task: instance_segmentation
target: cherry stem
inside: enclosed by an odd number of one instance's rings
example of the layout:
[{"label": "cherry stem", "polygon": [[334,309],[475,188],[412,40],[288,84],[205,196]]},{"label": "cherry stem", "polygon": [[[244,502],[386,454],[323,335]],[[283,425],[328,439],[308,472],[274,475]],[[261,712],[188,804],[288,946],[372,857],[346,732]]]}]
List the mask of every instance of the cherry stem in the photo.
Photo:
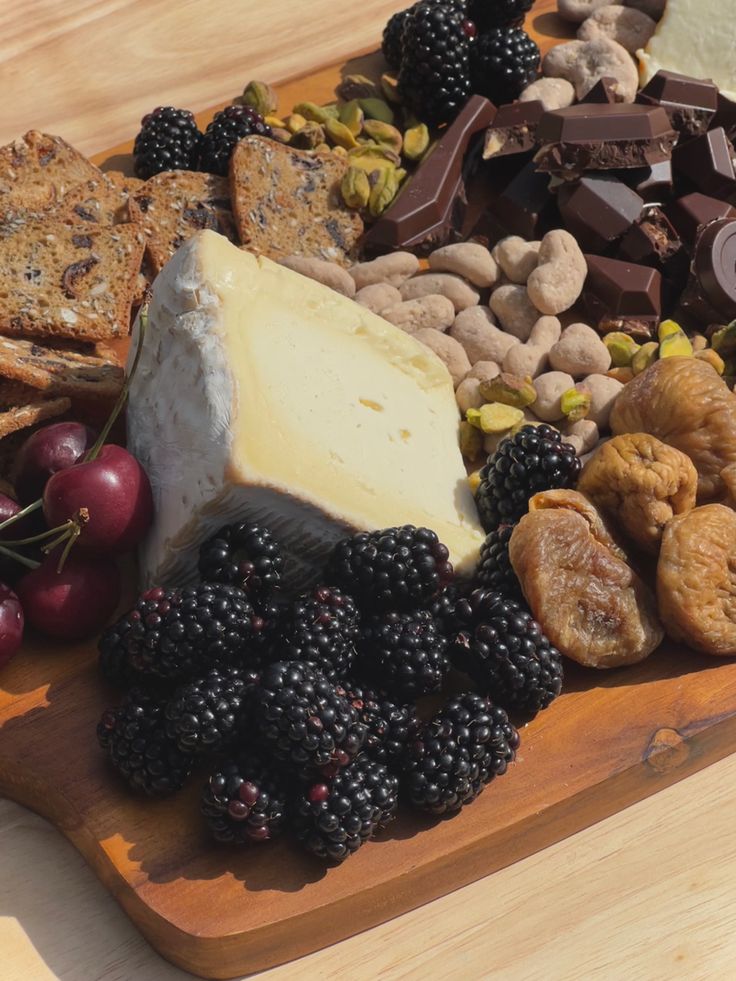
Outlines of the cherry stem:
[{"label": "cherry stem", "polygon": [[96,441],[84,457],[84,462],[89,462],[96,459],[105,443],[114,424],[125,405],[128,397],[130,385],[135,374],[141,357],[145,335],[148,323],[148,307],[144,305],[139,314],[139,327],[135,354],[131,366],[117,400],[107,420]]},{"label": "cherry stem", "polygon": [[54,535],[71,530],[74,524],[73,520],[69,519],[68,521],[61,525],[33,536],[17,540],[11,540],[3,539],[3,544],[10,546],[23,546],[37,543],[46,539]]},{"label": "cherry stem", "polygon": [[0,522],[0,531],[26,516],[41,508],[43,503],[41,498],[21,510],[14,515]]},{"label": "cherry stem", "polygon": [[70,533],[67,541],[58,563],[57,568],[57,574],[61,574],[61,573],[68,558],[71,550],[81,532],[81,525],[75,524]]},{"label": "cherry stem", "polygon": [[4,546],[0,545],[0,554],[9,557],[32,570],[39,568],[40,563],[30,559]]}]

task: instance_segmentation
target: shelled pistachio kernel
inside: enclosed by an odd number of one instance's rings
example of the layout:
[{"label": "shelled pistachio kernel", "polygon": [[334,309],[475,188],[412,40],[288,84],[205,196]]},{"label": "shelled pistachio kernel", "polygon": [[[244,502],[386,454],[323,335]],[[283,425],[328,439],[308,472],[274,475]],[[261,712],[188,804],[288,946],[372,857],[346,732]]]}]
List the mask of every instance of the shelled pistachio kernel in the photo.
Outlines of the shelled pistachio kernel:
[{"label": "shelled pistachio kernel", "polygon": [[347,102],[362,98],[378,97],[379,93],[376,83],[366,76],[359,74],[351,74],[344,77],[335,90],[337,97]]},{"label": "shelled pistachio kernel", "polygon": [[673,335],[678,334],[683,332],[681,326],[675,321],[671,319],[665,319],[660,322],[657,331],[658,339],[661,343],[666,337]]},{"label": "shelled pistachio kernel", "polygon": [[466,420],[478,429],[487,434],[502,433],[520,424],[524,418],[524,412],[520,409],[500,403],[488,403],[477,409],[468,409],[466,413]]},{"label": "shelled pistachio kernel", "polygon": [[562,393],[560,400],[560,409],[569,422],[575,422],[579,421],[587,416],[589,412],[591,404],[591,392],[582,385],[578,385]]},{"label": "shelled pistachio kernel", "polygon": [[381,121],[389,124],[393,124],[395,116],[393,111],[387,102],[378,98],[360,98],[358,101],[367,118]]},{"label": "shelled pistachio kernel", "polygon": [[640,345],[628,334],[621,332],[611,332],[603,337],[603,341],[611,357],[611,362],[613,367],[629,367],[634,356],[640,348]]},{"label": "shelled pistachio kernel", "polygon": [[397,105],[402,103],[398,93],[398,79],[385,72],[380,79],[381,90],[386,101]]},{"label": "shelled pistachio kernel", "polygon": [[685,333],[682,330],[668,334],[661,339],[659,350],[659,357],[664,358],[676,356],[682,356],[689,357],[694,354],[691,342]]},{"label": "shelled pistachio kernel", "polygon": [[404,135],[403,151],[406,158],[415,162],[421,160],[429,147],[430,141],[430,136],[428,127],[423,123],[420,123],[407,129]]},{"label": "shelled pistachio kernel", "polygon": [[631,368],[636,376],[652,365],[657,360],[659,348],[657,342],[652,341],[643,344],[634,356],[631,362]]},{"label": "shelled pistachio kernel", "polygon": [[266,117],[276,112],[278,108],[278,97],[276,91],[267,83],[253,79],[247,84],[242,94],[234,100],[237,104],[248,106],[258,112],[261,116]]},{"label": "shelled pistachio kernel", "polygon": [[719,375],[725,374],[725,362],[717,352],[711,348],[698,350],[694,352],[694,358],[708,362],[716,370]]},{"label": "shelled pistachio kernel", "polygon": [[530,376],[523,377],[506,372],[502,373],[493,378],[481,381],[479,387],[480,396],[490,402],[497,402],[520,409],[530,406],[536,401],[537,393]]},{"label": "shelled pistachio kernel", "polygon": [[461,421],[459,429],[459,444],[462,455],[467,459],[471,460],[475,459],[481,454],[483,446],[483,435],[479,429],[467,421]]},{"label": "shelled pistachio kernel", "polygon": [[469,474],[467,478],[468,484],[473,495],[476,494],[481,482],[481,471],[478,469]]},{"label": "shelled pistachio kernel", "polygon": [[378,171],[370,191],[368,206],[369,213],[374,217],[379,218],[392,202],[398,191],[400,184],[399,176],[396,168],[390,169],[386,168]]},{"label": "shelled pistachio kernel", "polygon": [[732,321],[727,325],[720,328],[713,333],[711,337],[711,346],[722,358],[727,359],[736,354],[736,321]]},{"label": "shelled pistachio kernel", "polygon": [[323,127],[319,123],[312,121],[308,121],[297,132],[293,134],[290,141],[290,145],[299,149],[313,150],[325,143],[325,132]]},{"label": "shelled pistachio kernel", "polygon": [[284,122],[286,127],[292,134],[296,133],[306,125],[307,121],[305,117],[298,113],[293,112],[286,117],[285,116]]},{"label": "shelled pistachio kernel", "polygon": [[336,119],[328,119],[324,125],[324,130],[328,137],[336,146],[345,148],[347,150],[355,148],[358,144],[355,137],[348,126]]},{"label": "shelled pistachio kernel", "polygon": [[304,102],[294,106],[293,112],[302,116],[308,121],[324,124],[330,118],[337,119],[338,113],[336,106],[320,106],[311,102]]},{"label": "shelled pistachio kernel", "polygon": [[380,146],[385,146],[397,154],[401,153],[403,143],[403,139],[402,135],[398,129],[390,124],[374,119],[366,119],[363,124],[361,133]]},{"label": "shelled pistachio kernel", "polygon": [[339,121],[349,129],[353,136],[357,137],[361,132],[365,118],[364,114],[356,98],[339,106]]},{"label": "shelled pistachio kernel", "polygon": [[389,148],[373,146],[362,146],[349,151],[350,165],[365,170],[368,174],[385,169],[395,170],[401,163],[400,157]]},{"label": "shelled pistachio kernel", "polygon": [[360,209],[367,207],[371,191],[370,180],[366,171],[354,166],[349,166],[342,177],[341,186],[341,193],[346,205],[351,208]]}]

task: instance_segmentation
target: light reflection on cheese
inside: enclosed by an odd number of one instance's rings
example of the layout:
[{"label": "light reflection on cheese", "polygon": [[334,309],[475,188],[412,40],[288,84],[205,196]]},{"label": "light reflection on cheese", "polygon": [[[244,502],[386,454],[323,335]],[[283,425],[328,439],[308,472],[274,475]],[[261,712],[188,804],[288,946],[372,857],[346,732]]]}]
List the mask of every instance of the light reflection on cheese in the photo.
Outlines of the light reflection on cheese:
[{"label": "light reflection on cheese", "polygon": [[294,582],[313,579],[331,546],[350,529],[371,529],[406,523],[432,527],[450,549],[452,560],[462,572],[473,569],[483,537],[457,442],[459,420],[451,379],[438,357],[402,331],[350,300],[283,267],[240,250],[212,231],[203,231],[183,246],[156,279],[140,364],[131,387],[128,415],[129,445],[151,476],[157,513],[155,525],[140,554],[145,582],[166,584],[193,579],[197,546],[223,523],[237,519],[266,522],[286,548]]}]

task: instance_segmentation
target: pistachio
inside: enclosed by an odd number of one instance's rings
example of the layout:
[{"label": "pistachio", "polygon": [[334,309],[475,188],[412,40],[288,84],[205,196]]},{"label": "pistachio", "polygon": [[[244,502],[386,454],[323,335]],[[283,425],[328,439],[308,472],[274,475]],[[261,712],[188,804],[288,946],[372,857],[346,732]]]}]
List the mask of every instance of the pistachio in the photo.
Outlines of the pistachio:
[{"label": "pistachio", "polygon": [[723,375],[725,372],[725,362],[715,350],[711,349],[703,349],[694,352],[694,357],[700,360],[707,361],[716,370],[719,375]]},{"label": "pistachio", "polygon": [[634,372],[630,366],[615,366],[606,371],[606,376],[613,378],[623,384],[626,384],[634,378]]},{"label": "pistachio", "polygon": [[403,138],[399,130],[390,124],[374,119],[368,119],[363,122],[362,132],[379,146],[385,146],[394,151],[395,153],[400,154],[402,149]]},{"label": "pistachio", "polygon": [[293,134],[287,129],[282,127],[274,127],[272,129],[272,137],[279,142],[286,144],[290,143]]},{"label": "pistachio", "polygon": [[344,77],[334,91],[340,100],[349,101],[361,98],[369,98],[378,96],[378,88],[375,83],[369,78],[360,74],[351,74]]},{"label": "pistachio", "polygon": [[711,337],[711,347],[726,360],[736,353],[736,321],[733,321],[727,325],[716,330]]},{"label": "pistachio", "polygon": [[459,428],[459,442],[461,453],[466,459],[473,460],[479,457],[482,451],[483,437],[481,431],[469,422],[465,421],[461,421]]},{"label": "pistachio", "polygon": [[677,330],[664,335],[661,340],[659,350],[659,357],[663,358],[677,356],[683,356],[688,357],[693,355],[693,350],[690,340],[684,332],[678,328]]},{"label": "pistachio", "polygon": [[658,338],[661,343],[666,337],[683,332],[681,327],[678,323],[671,319],[666,319],[661,321],[658,327]]},{"label": "pistachio", "polygon": [[466,415],[471,424],[476,425],[470,417],[472,413],[477,413],[477,428],[487,434],[504,432],[518,425],[524,418],[523,410],[500,403],[487,403],[478,410],[469,409]]},{"label": "pistachio", "polygon": [[251,107],[264,117],[276,112],[278,108],[278,97],[274,89],[265,82],[254,80],[247,84],[241,96],[237,97],[234,101],[238,104]]},{"label": "pistachio", "polygon": [[314,149],[314,153],[331,153],[332,149],[330,145],[326,142],[322,142],[317,145]]},{"label": "pistachio", "polygon": [[293,112],[303,116],[306,120],[322,124],[326,123],[327,119],[332,118],[337,118],[337,112],[336,108],[327,106],[320,106],[311,102],[303,102],[295,106]]},{"label": "pistachio", "polygon": [[374,217],[379,218],[392,202],[399,189],[399,184],[396,169],[384,169],[379,171],[376,178],[371,187],[368,206],[369,213]]},{"label": "pistachio", "polygon": [[371,189],[368,175],[365,171],[354,166],[349,166],[343,176],[341,183],[341,193],[346,205],[351,208],[359,209],[366,207],[370,197]]},{"label": "pistachio", "polygon": [[497,402],[517,408],[522,409],[532,405],[536,400],[537,395],[530,376],[523,377],[507,372],[503,372],[492,379],[481,381],[479,388],[481,396],[489,402]]},{"label": "pistachio", "polygon": [[402,184],[405,179],[406,179],[408,175],[408,171],[403,168],[398,168],[396,171],[396,177],[399,184]]},{"label": "pistachio", "polygon": [[291,146],[301,149],[314,149],[325,142],[325,133],[323,127],[318,123],[313,121],[309,121],[292,136],[290,142]]},{"label": "pistachio", "polygon": [[633,357],[641,346],[628,334],[621,332],[612,332],[603,337],[603,341],[611,357],[611,362],[614,367],[628,367],[631,363]]},{"label": "pistachio", "polygon": [[360,133],[362,129],[364,120],[364,114],[357,100],[354,99],[340,107],[339,112],[339,121],[349,129],[353,136],[357,137]]},{"label": "pistachio", "polygon": [[348,150],[358,146],[355,137],[349,128],[343,123],[336,119],[328,119],[324,127],[326,133],[330,140],[338,147],[343,147]]},{"label": "pistachio", "polygon": [[333,146],[331,151],[334,155],[347,160],[348,151],[343,147],[338,145],[339,146]]},{"label": "pistachio", "polygon": [[387,102],[395,104],[400,104],[401,100],[398,94],[398,82],[396,78],[385,72],[381,77],[380,84],[383,95]]},{"label": "pistachio", "polygon": [[430,139],[428,127],[424,123],[420,123],[408,129],[407,129],[404,135],[404,154],[409,160],[418,161],[423,157],[429,147]]},{"label": "pistachio", "polygon": [[690,339],[694,352],[704,351],[708,346],[708,340],[703,334],[693,334]]},{"label": "pistachio", "polygon": [[384,100],[377,98],[359,98],[359,104],[363,111],[368,118],[382,121],[391,124],[394,122],[394,113],[390,106]]},{"label": "pistachio", "polygon": [[655,341],[650,341],[641,346],[634,356],[631,362],[631,367],[634,375],[638,375],[649,367],[657,360],[659,346]]},{"label": "pistachio", "polygon": [[355,162],[359,160],[364,161],[364,167],[372,160],[373,166],[369,169],[380,169],[381,166],[388,165],[395,168],[400,166],[401,162],[401,157],[388,147],[382,147],[375,145],[364,145],[349,151],[351,162]]},{"label": "pistachio", "polygon": [[578,385],[573,388],[563,392],[560,398],[560,409],[566,417],[568,422],[575,422],[579,421],[587,416],[590,409],[591,401],[591,392],[582,385]]},{"label": "pistachio", "polygon": [[286,128],[293,134],[297,133],[302,128],[303,128],[307,121],[305,117],[298,113],[292,113],[286,117],[284,121]]},{"label": "pistachio", "polygon": [[470,488],[473,495],[475,495],[480,485],[481,481],[481,473],[480,469],[478,469],[469,474],[467,478],[468,484]]}]

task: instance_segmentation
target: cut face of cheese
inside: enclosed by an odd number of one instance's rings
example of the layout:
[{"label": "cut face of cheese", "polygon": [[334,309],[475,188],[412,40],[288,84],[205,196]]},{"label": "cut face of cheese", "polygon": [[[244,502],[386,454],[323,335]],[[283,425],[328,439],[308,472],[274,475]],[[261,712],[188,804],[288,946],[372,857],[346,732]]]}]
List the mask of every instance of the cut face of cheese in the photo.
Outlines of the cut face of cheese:
[{"label": "cut face of cheese", "polygon": [[182,246],[155,281],[139,365],[131,386],[128,410],[128,444],[151,478],[157,518],[140,555],[145,584],[183,584],[195,577],[197,547],[221,525],[233,521],[255,521],[267,525],[285,549],[289,577],[294,585],[314,581],[333,543],[352,532],[410,523],[432,528],[448,548],[459,572],[472,572],[483,537],[458,446],[458,414],[450,375],[434,354],[410,336],[354,302],[275,263],[240,250],[218,234],[206,230]]},{"label": "cut face of cheese", "polygon": [[736,100],[736,32],[733,27],[733,8],[722,0],[667,0],[666,8],[654,34],[644,50],[638,51],[642,84],[646,84],[659,70],[664,69],[703,79],[711,79],[728,99]]}]

